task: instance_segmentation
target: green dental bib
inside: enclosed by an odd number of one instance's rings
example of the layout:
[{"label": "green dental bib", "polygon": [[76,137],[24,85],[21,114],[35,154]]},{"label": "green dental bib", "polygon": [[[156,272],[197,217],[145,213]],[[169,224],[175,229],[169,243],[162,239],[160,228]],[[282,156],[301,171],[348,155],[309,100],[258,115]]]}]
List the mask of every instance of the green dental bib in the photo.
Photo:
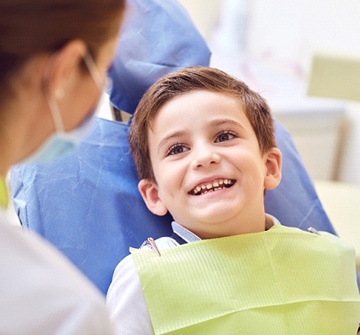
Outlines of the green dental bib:
[{"label": "green dental bib", "polygon": [[130,249],[138,272],[155,334],[207,334],[228,335],[232,334],[317,335],[322,334],[355,335],[360,318],[360,301],[356,280],[354,248],[328,233],[313,234],[275,224],[268,232],[240,235],[195,242],[168,249],[161,249],[161,257],[153,250]]}]

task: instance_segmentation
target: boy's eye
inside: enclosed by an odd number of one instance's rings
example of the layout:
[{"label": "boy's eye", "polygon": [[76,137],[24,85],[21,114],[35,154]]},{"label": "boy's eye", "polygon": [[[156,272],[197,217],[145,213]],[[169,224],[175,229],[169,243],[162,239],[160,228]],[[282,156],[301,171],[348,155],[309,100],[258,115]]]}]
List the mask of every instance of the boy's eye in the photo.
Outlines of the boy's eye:
[{"label": "boy's eye", "polygon": [[224,131],[222,132],[216,136],[215,141],[215,143],[223,142],[228,141],[236,137],[237,137],[235,133],[231,131]]},{"label": "boy's eye", "polygon": [[176,144],[172,146],[171,146],[168,151],[167,150],[166,156],[175,155],[177,155],[189,150],[187,147],[181,144]]}]

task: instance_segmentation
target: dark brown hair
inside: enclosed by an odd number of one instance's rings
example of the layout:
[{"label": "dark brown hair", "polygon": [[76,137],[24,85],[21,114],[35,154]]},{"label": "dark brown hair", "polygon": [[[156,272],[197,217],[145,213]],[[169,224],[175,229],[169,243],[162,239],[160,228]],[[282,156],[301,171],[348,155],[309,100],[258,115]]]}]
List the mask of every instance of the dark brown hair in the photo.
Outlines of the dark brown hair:
[{"label": "dark brown hair", "polygon": [[227,94],[236,98],[242,103],[246,115],[250,122],[258,140],[260,149],[263,154],[271,148],[276,146],[273,121],[270,109],[265,100],[257,93],[253,91],[244,83],[220,70],[207,67],[196,66],[179,70],[163,77],[150,87],[141,100],[135,112],[130,128],[129,139],[130,147],[140,179],[150,179],[156,181],[152,168],[148,144],[148,132],[157,113],[162,106],[168,101],[177,96],[196,90],[205,90]]},{"label": "dark brown hair", "polygon": [[118,34],[120,20],[125,8],[125,0],[1,0],[0,5],[0,100],[5,99],[11,92],[9,80],[32,56],[45,52],[55,51],[60,48],[68,41],[78,38],[83,40],[88,46],[89,50],[95,59],[99,47],[110,38]]}]

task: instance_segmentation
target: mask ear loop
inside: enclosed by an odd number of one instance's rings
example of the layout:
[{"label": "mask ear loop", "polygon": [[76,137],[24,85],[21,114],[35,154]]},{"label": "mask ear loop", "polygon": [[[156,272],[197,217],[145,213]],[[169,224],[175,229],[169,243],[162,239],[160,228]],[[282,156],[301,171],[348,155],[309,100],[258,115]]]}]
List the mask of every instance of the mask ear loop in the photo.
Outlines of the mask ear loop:
[{"label": "mask ear loop", "polygon": [[61,118],[61,114],[60,109],[57,103],[54,98],[50,97],[49,96],[47,100],[48,102],[49,108],[51,112],[52,116],[56,131],[59,133],[65,133],[62,120]]},{"label": "mask ear loop", "polygon": [[84,56],[84,60],[87,67],[91,76],[92,77],[95,84],[99,90],[101,92],[102,92],[104,84],[104,83],[101,76],[99,71],[89,51],[88,50]]},{"label": "mask ear loop", "polygon": [[47,101],[50,111],[55,128],[56,132],[64,133],[64,128],[63,123],[61,117],[61,113],[58,105],[55,98],[56,97],[59,99],[63,98],[65,94],[63,89],[60,88],[56,89],[54,95],[49,88],[49,82],[51,65],[53,64],[56,57],[57,57],[57,53],[53,53],[47,61],[44,74],[44,80],[43,89],[46,101]]}]

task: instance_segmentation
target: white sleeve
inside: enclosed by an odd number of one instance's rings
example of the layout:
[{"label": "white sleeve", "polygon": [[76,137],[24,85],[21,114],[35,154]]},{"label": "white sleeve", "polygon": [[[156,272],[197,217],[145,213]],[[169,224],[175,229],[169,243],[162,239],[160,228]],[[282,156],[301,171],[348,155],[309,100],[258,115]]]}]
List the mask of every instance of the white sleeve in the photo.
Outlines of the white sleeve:
[{"label": "white sleeve", "polygon": [[131,255],[129,255],[119,263],[114,272],[113,278],[107,294],[107,303],[112,319],[115,324],[117,334],[128,335],[149,335],[154,334],[140,281],[135,264]]},{"label": "white sleeve", "polygon": [[0,334],[49,335],[47,334],[66,335],[84,334],[89,335],[101,334],[114,335],[114,328],[105,305],[105,300],[95,286],[86,279],[83,274],[52,246],[35,234],[10,225],[3,217],[0,208],[0,266],[1,270],[0,281],[1,292],[0,313]]}]

